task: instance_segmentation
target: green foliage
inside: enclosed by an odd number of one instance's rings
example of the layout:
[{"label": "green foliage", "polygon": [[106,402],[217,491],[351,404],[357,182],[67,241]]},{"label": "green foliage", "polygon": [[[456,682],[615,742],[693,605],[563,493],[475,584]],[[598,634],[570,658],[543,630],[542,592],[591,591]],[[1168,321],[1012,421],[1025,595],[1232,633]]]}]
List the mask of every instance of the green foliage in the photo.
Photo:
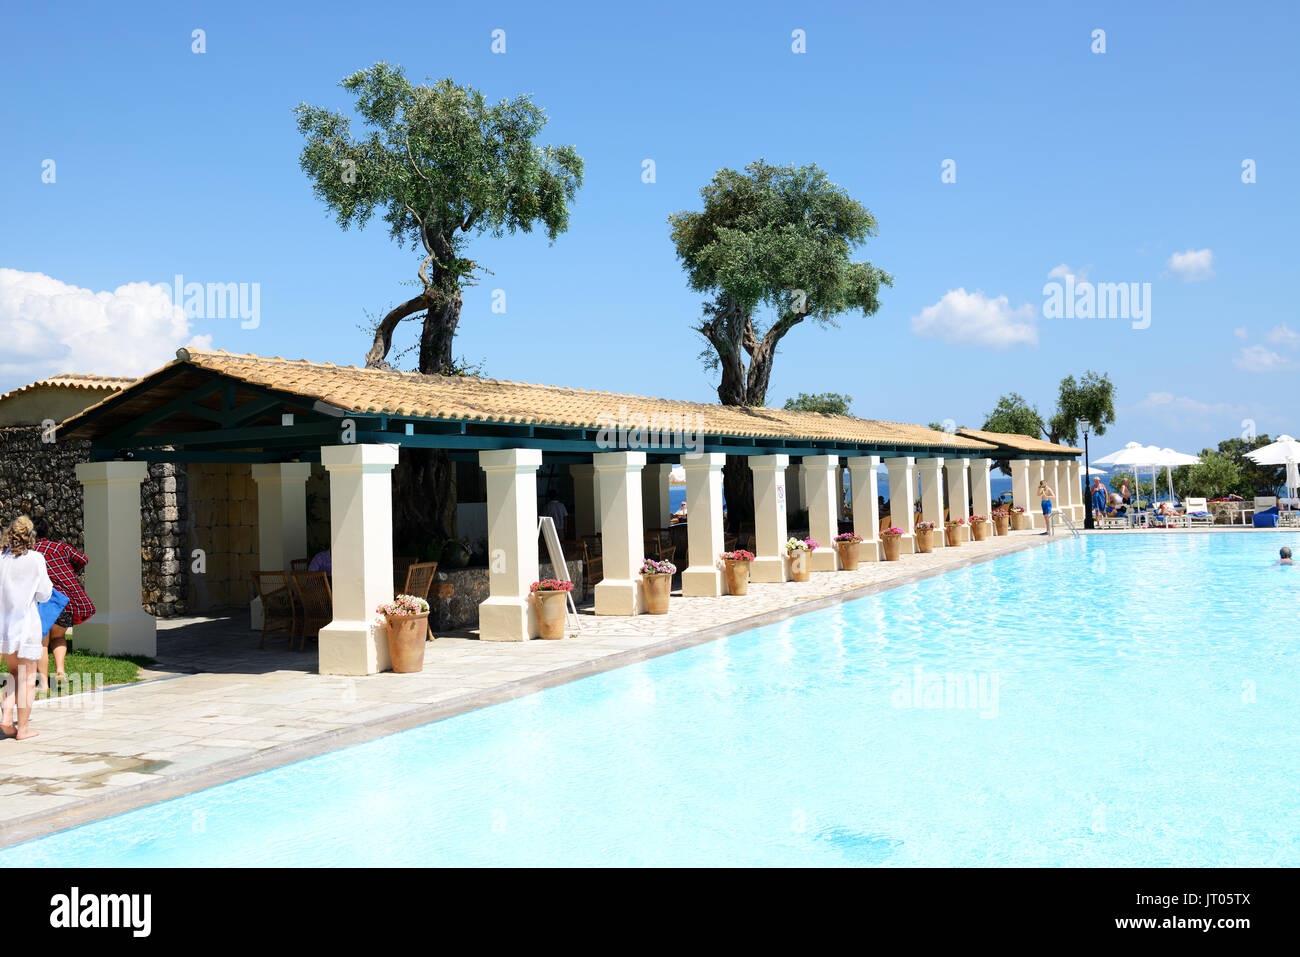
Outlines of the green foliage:
[{"label": "green foliage", "polygon": [[1079,441],[1079,420],[1085,418],[1089,420],[1093,434],[1100,436],[1105,434],[1106,427],[1115,421],[1114,400],[1115,388],[1108,375],[1088,370],[1080,380],[1068,375],[1061,380],[1056,411],[1049,420],[1046,436],[1048,441],[1076,445]]},{"label": "green foliage", "polygon": [[[697,329],[709,344],[704,353],[710,365],[723,367],[719,395],[725,405],[763,405],[778,341],[794,326],[809,319],[820,325],[835,326],[837,317],[853,310],[869,316],[879,310],[879,288],[892,284],[892,277],[868,262],[853,262],[852,251],[878,233],[875,217],[816,166],[773,166],[760,159],[740,171],[722,168],[701,191],[703,210],[679,212],[669,217],[672,239],[692,289],[710,296]],[[760,309],[772,315],[766,325],[758,317]]]},{"label": "green foliage", "polygon": [[1175,487],[1183,494],[1199,497],[1218,498],[1238,491],[1241,486],[1243,477],[1237,459],[1231,455],[1206,449],[1200,453],[1201,464],[1181,467],[1174,470]]},{"label": "green foliage", "polygon": [[1038,411],[1017,393],[1010,393],[1002,396],[993,410],[986,418],[982,427],[983,431],[1011,434],[1021,434],[1037,438],[1044,430],[1043,421]]},{"label": "green foliage", "polygon": [[786,410],[813,412],[849,416],[852,397],[846,394],[829,393],[813,394],[799,393],[797,397],[787,399],[783,407]]},{"label": "green foliage", "polygon": [[1133,497],[1151,498],[1153,493],[1153,484],[1149,481],[1138,481],[1132,473],[1124,472],[1119,472],[1110,477],[1109,486],[1113,492],[1120,492],[1126,482]]},{"label": "green foliage", "polygon": [[[1285,467],[1279,466],[1259,465],[1245,457],[1245,453],[1272,444],[1273,440],[1266,434],[1261,434],[1250,440],[1239,437],[1227,439],[1218,443],[1217,452],[1229,458],[1237,467],[1240,476],[1238,482],[1232,491],[1245,497],[1251,497],[1258,493],[1269,493],[1284,481]],[[1202,460],[1212,450],[1206,449],[1201,454]]]}]

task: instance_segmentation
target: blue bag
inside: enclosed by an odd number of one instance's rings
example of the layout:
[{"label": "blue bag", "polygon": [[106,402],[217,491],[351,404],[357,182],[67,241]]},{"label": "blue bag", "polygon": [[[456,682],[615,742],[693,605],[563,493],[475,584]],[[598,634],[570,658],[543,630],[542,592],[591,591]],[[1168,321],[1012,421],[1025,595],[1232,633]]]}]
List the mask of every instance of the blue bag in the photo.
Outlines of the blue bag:
[{"label": "blue bag", "polygon": [[41,623],[41,637],[47,635],[68,603],[69,598],[57,589],[53,589],[50,599],[37,605]]}]

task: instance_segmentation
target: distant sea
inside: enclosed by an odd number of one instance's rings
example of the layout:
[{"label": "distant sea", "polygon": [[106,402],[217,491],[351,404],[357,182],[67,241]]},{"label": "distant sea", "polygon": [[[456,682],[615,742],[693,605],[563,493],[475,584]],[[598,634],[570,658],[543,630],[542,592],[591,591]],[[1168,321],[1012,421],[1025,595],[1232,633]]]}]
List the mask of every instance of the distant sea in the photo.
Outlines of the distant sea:
[{"label": "distant sea", "polygon": [[[991,491],[994,498],[1011,491],[1011,480],[1009,476],[1005,476],[995,472],[991,479]],[[675,486],[670,486],[670,506],[672,511],[676,512],[684,502],[686,497],[686,491],[685,486]],[[886,483],[882,481],[880,485],[880,492],[888,499]]]}]

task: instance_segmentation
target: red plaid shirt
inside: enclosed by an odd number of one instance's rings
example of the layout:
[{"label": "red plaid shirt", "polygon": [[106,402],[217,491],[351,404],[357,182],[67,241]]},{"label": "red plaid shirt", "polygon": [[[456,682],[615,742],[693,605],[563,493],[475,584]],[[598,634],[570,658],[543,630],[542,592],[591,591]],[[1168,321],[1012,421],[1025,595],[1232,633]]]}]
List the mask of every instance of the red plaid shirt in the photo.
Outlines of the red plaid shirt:
[{"label": "red plaid shirt", "polygon": [[72,615],[74,625],[84,622],[95,613],[95,608],[78,577],[78,573],[87,563],[87,558],[67,543],[39,539],[33,547],[46,558],[47,572],[54,586],[69,598],[66,608]]}]

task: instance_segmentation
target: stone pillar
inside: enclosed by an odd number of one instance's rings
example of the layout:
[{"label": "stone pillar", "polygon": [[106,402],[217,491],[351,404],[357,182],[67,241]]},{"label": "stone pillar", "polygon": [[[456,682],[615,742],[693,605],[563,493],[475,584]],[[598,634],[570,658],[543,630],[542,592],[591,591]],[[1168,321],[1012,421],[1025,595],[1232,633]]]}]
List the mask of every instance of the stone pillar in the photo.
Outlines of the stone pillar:
[{"label": "stone pillar", "polygon": [[[251,466],[251,475],[257,487],[258,517],[259,569],[268,571],[281,570],[289,573],[291,560],[311,557],[307,552],[307,535],[306,482],[311,472],[311,463],[256,463]],[[250,606],[250,626],[259,631],[264,623],[260,596],[254,596]]]},{"label": "stone pillar", "polygon": [[970,480],[972,507],[975,513],[983,515],[991,520],[991,470],[993,462],[987,458],[969,459],[970,467]]},{"label": "stone pillar", "polygon": [[1035,485],[1031,487],[1031,461],[1023,459],[1012,459],[1010,463],[1012,474],[1012,500],[1013,504],[1023,509],[1026,515],[1032,520],[1034,505],[1031,499]]},{"label": "stone pillar", "polygon": [[890,525],[902,529],[903,534],[899,536],[900,554],[911,554],[915,552],[913,505],[915,497],[914,459],[910,457],[897,457],[884,460],[889,478]]},{"label": "stone pillar", "polygon": [[837,498],[839,486],[838,477],[840,470],[838,455],[804,456],[801,468],[808,499],[810,537],[819,543],[820,547],[809,555],[809,569],[814,572],[833,572],[840,569],[838,554],[833,544],[834,538],[838,531],[838,510]]},{"label": "stone pillar", "polygon": [[1085,510],[1088,506],[1082,479],[1082,463],[1077,460],[1072,460],[1069,464],[1069,480],[1071,485],[1073,518],[1078,525],[1082,526],[1085,516]]},{"label": "stone pillar", "polygon": [[[963,519],[968,523],[960,528],[958,535],[960,541],[967,542],[971,541],[969,494],[967,471],[970,462],[969,458],[946,458],[944,466],[944,478],[947,491],[947,504],[950,520]],[[986,508],[981,514],[987,519],[988,513]]]},{"label": "stone pillar", "polygon": [[723,467],[727,457],[721,453],[704,453],[697,455],[683,455],[681,461],[686,477],[688,556],[689,565],[682,573],[682,594],[686,597],[715,597],[725,594],[725,577],[719,566],[719,557],[725,549],[723,526]]},{"label": "stone pillar", "polygon": [[575,506],[574,523],[575,534],[579,537],[594,535],[600,533],[600,512],[598,478],[594,465],[588,464],[573,464],[568,467],[573,481]]},{"label": "stone pillar", "polygon": [[[651,463],[644,466],[641,473],[642,489],[643,523],[645,529],[660,529],[669,527],[671,513],[669,490],[669,481],[672,467],[671,463]],[[688,518],[690,508],[688,503]]]},{"label": "stone pillar", "polygon": [[878,496],[878,477],[879,455],[849,456],[847,461],[850,474],[854,532],[864,540],[859,547],[860,561],[879,561],[883,559],[883,551],[879,531],[880,520]]},{"label": "stone pillar", "polygon": [[1042,514],[1041,501],[1038,495],[1038,483],[1046,479],[1044,460],[1029,460],[1029,498],[1032,506],[1026,508],[1031,516],[1032,526],[1036,529],[1045,529],[1045,521]]},{"label": "stone pillar", "polygon": [[352,444],[321,447],[321,462],[330,475],[331,554],[334,619],[319,632],[319,673],[326,674],[365,675],[390,669],[386,627],[374,611],[380,604],[393,599],[392,470],[398,461],[399,447],[391,444]]},{"label": "stone pillar", "polygon": [[751,568],[751,579],[756,582],[785,582],[789,577],[785,546],[787,540],[786,473],[789,463],[788,455],[749,456],[748,463],[753,475],[754,488],[756,556]]},{"label": "stone pillar", "polygon": [[642,488],[640,473],[646,459],[645,452],[596,452],[593,459],[599,478],[602,548],[604,579],[595,586],[595,613],[599,615],[635,615],[644,612],[644,597],[639,571],[644,555]]},{"label": "stone pillar", "polygon": [[479,638],[485,641],[525,641],[538,635],[536,608],[530,597],[530,587],[539,577],[538,556],[537,470],[542,462],[542,451],[535,449],[480,450],[479,461],[486,478],[489,563],[489,597],[479,604]]},{"label": "stone pillar", "polygon": [[77,464],[74,471],[83,488],[84,552],[88,560],[85,571],[85,586],[96,605],[96,615],[75,628],[76,649],[103,655],[141,655],[153,657],[156,653],[156,620],[142,610],[141,485],[147,475],[147,463],[110,461]]},{"label": "stone pillar", "polygon": [[942,457],[918,459],[916,465],[920,483],[922,520],[935,523],[934,545],[936,549],[946,546],[944,515],[942,474],[944,461]]}]

